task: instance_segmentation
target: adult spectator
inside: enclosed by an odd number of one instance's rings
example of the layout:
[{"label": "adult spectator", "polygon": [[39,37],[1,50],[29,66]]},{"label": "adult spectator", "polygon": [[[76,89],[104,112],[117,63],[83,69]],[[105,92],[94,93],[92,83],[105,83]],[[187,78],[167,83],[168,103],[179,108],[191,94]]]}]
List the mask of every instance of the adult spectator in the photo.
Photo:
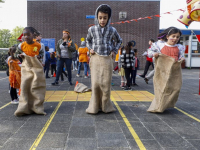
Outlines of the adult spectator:
[{"label": "adult spectator", "polygon": [[75,52],[76,48],[75,50],[75,45],[72,39],[71,38],[69,30],[65,29],[64,31],[63,29],[63,35],[62,39],[60,39],[57,43],[56,49],[57,61],[57,67],[56,78],[54,82],[53,81],[52,85],[56,85],[59,84],[58,82],[60,74],[61,74],[62,70],[62,68],[64,64],[65,63],[68,74],[68,80],[71,86],[72,84],[71,77],[71,73],[72,57],[72,53]]}]

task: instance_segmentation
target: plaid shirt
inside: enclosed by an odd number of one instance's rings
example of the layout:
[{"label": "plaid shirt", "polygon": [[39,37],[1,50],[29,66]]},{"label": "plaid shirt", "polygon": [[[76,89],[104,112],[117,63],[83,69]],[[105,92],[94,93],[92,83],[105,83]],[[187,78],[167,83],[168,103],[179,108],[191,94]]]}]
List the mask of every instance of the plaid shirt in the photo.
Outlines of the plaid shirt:
[{"label": "plaid shirt", "polygon": [[[102,34],[101,27],[97,26],[93,26],[89,28],[86,40],[87,42],[87,46],[89,49],[93,49],[97,54],[106,56],[110,55],[111,51],[115,52],[117,54],[119,48],[122,42],[122,40],[117,31],[115,28],[111,26],[105,27],[103,32]],[[114,46],[113,39],[116,43],[116,46]]]},{"label": "plaid shirt", "polygon": [[135,65],[135,58],[134,53],[131,49],[131,52],[127,54],[126,55],[126,50],[123,50],[121,57],[121,61],[120,59],[122,67],[125,68],[133,68]]}]

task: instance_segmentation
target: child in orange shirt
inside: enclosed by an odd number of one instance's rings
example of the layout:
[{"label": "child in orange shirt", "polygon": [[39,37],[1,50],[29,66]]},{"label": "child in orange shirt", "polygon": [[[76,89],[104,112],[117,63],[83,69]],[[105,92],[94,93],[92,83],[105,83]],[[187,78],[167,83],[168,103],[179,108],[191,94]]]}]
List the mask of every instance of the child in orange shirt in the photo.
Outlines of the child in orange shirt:
[{"label": "child in orange shirt", "polygon": [[[32,27],[27,27],[23,29],[23,35],[25,40],[23,43],[18,44],[17,56],[22,58],[23,59],[22,66],[22,70],[21,68],[22,73],[21,88],[21,93],[17,110],[15,111],[15,115],[18,116],[34,113],[39,114],[45,114],[43,105],[46,89],[46,85],[43,68],[42,63],[40,60],[43,56],[43,51],[41,48],[41,44],[36,41],[34,41],[34,39],[39,33],[37,30]],[[36,56],[37,58],[34,57]]]},{"label": "child in orange shirt", "polygon": [[9,76],[10,88],[11,86],[10,90],[10,94],[11,98],[12,99],[11,104],[18,104],[19,102],[19,101],[17,94],[17,90],[15,89],[20,89],[21,79],[21,66],[20,68],[21,63],[18,59],[14,57],[14,53],[16,52],[16,48],[15,47],[11,47],[9,50],[11,56],[8,60],[9,70]]}]

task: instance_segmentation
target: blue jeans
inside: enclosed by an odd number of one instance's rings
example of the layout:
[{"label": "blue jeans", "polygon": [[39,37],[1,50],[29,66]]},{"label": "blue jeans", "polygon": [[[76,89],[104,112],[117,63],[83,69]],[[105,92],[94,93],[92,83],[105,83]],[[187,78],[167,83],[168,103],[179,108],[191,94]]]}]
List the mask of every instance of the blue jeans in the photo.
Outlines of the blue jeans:
[{"label": "blue jeans", "polygon": [[90,75],[90,68],[88,63],[87,66],[88,75]]},{"label": "blue jeans", "polygon": [[48,77],[49,70],[50,64],[50,62],[45,62],[44,71],[45,72],[46,70],[46,77]]},{"label": "blue jeans", "polygon": [[86,77],[87,75],[87,62],[83,62],[79,62],[78,71],[78,75],[80,75],[80,72],[82,63],[83,63],[84,67],[84,73]]},{"label": "blue jeans", "polygon": [[77,69],[77,60],[73,60],[72,62],[73,66],[73,70]]},{"label": "blue jeans", "polygon": [[57,65],[56,80],[54,81],[58,82],[60,76],[63,68],[65,62],[67,73],[68,71],[68,80],[71,84],[71,71],[72,59],[66,58],[60,58],[60,60],[57,60]]}]

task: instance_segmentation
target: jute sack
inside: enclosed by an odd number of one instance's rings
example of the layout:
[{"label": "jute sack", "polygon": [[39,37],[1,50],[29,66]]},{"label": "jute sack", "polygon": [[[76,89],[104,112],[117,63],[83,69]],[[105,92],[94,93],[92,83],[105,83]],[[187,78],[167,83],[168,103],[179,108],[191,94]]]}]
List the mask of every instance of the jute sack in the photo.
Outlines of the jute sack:
[{"label": "jute sack", "polygon": [[78,93],[82,93],[86,92],[91,91],[91,89],[87,87],[87,86],[82,83],[79,83],[75,86],[74,91]]},{"label": "jute sack", "polygon": [[101,110],[105,113],[107,113],[115,111],[115,109],[110,99],[111,87],[112,72],[113,68],[113,64],[111,56],[100,56],[96,54],[95,54],[91,56],[89,65],[90,65],[91,74],[92,94],[89,104],[88,108],[86,110],[87,113],[95,114],[98,113],[99,110]]},{"label": "jute sack", "polygon": [[18,116],[22,116],[22,115],[34,113],[39,114],[47,114],[44,112],[44,108],[43,104],[45,99],[46,86],[46,82],[44,74],[43,67],[39,60],[35,57],[25,56],[21,68],[21,94],[19,100],[19,104],[17,110],[15,111],[15,115]]},{"label": "jute sack", "polygon": [[163,54],[159,54],[159,56],[156,60],[155,58],[155,72],[153,80],[154,86],[154,91],[155,97],[147,111],[150,112],[159,112],[161,113],[168,108],[173,108],[178,99],[179,94],[182,84],[182,76],[181,65],[182,61],[175,61],[175,59],[169,56],[167,56]]}]

